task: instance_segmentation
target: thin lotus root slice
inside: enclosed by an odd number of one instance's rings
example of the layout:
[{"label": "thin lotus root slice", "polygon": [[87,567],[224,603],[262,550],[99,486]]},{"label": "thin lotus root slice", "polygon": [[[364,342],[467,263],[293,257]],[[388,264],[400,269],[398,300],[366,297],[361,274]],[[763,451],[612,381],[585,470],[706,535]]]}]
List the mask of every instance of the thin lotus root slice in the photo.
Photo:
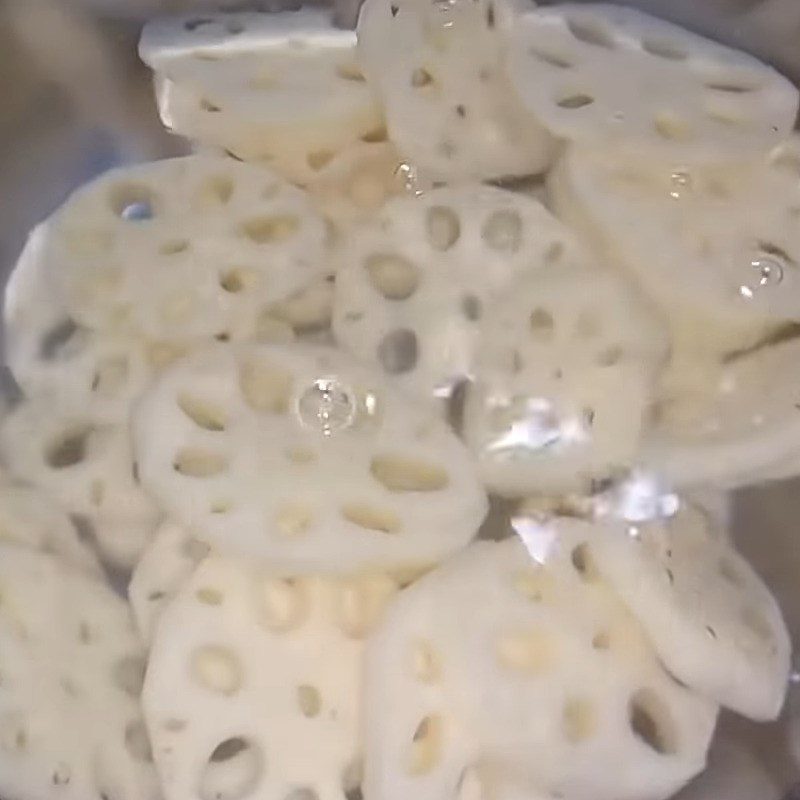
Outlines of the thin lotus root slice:
[{"label": "thin lotus root slice", "polygon": [[684,144],[714,152],[721,147],[764,149],[780,141],[793,129],[798,107],[798,90],[773,68],[740,51],[734,50],[636,10],[613,5],[564,3],[550,8],[537,8],[516,18],[509,34],[508,76],[525,107],[554,135],[578,142],[608,139],[662,146],[677,152]]},{"label": "thin lotus root slice", "polygon": [[289,572],[346,572],[369,568],[405,573],[432,565],[473,538],[486,512],[486,499],[463,445],[439,418],[345,354],[330,348],[300,344],[281,346],[218,346],[181,361],[168,371],[143,398],[134,414],[134,437],[141,481],[174,520],[222,553],[267,559],[275,568]]},{"label": "thin lotus root slice", "polygon": [[607,256],[634,275],[646,293],[667,310],[676,336],[676,349],[725,353],[751,346],[777,326],[800,318],[800,226],[800,137],[762,156],[708,160],[659,155],[630,148],[569,151],[551,178],[552,193],[558,214],[582,229]]},{"label": "thin lotus root slice", "polygon": [[305,186],[321,212],[334,223],[338,231],[346,233],[353,224],[371,219],[391,197],[405,193],[401,170],[402,160],[391,142],[361,143],[344,151],[319,171],[319,175]]},{"label": "thin lotus root slice", "polygon": [[0,689],[0,794],[18,800],[85,800],[102,796],[124,800],[157,800],[159,793],[148,740],[138,701],[146,665],[125,603],[100,581],[67,567],[55,557],[3,543],[0,547],[0,649],[3,680]]},{"label": "thin lotus root slice", "polygon": [[161,118],[169,129],[205,144],[223,147],[244,160],[267,159],[280,163],[288,158],[298,162],[297,177],[312,176],[339,151],[383,129],[382,112],[356,62],[356,33],[333,27],[328,10],[307,9],[269,14],[213,14],[203,18],[203,24],[188,30],[192,18],[178,17],[156,20],[145,26],[140,47],[142,58],[158,73],[160,82],[157,93]]},{"label": "thin lotus root slice", "polygon": [[452,386],[471,374],[481,320],[491,302],[527,273],[558,271],[572,264],[589,264],[589,257],[577,244],[572,234],[537,201],[502,189],[475,185],[431,190],[418,198],[398,198],[387,203],[375,221],[356,230],[343,244],[339,256],[343,266],[337,275],[333,326],[338,342],[378,369],[397,376],[408,390],[422,397],[447,395]]},{"label": "thin lotus root slice", "polygon": [[0,542],[23,546],[50,554],[75,568],[98,576],[101,571],[100,564],[91,549],[81,539],[78,531],[64,510],[51,500],[46,494],[35,488],[3,477],[0,481]]},{"label": "thin lotus root slice", "polygon": [[666,351],[667,337],[641,297],[621,277],[602,269],[567,268],[535,273],[513,285],[501,301],[487,309],[477,351],[474,382],[468,385],[464,413],[464,437],[478,459],[480,475],[493,492],[511,496],[537,492],[586,491],[593,483],[625,472],[636,462],[645,414],[651,402],[655,379]]},{"label": "thin lotus root slice", "polygon": [[0,453],[10,473],[46,492],[71,514],[82,519],[92,529],[103,556],[121,568],[135,564],[154,529],[159,513],[153,502],[137,483],[127,422],[108,422],[93,415],[90,409],[77,405],[56,405],[47,396],[22,402],[4,419],[0,428]]},{"label": "thin lotus root slice", "polygon": [[709,530],[713,524],[707,514],[686,505],[677,515],[661,522],[636,527],[628,537],[586,538],[584,553],[602,576],[612,585],[642,624],[666,668],[682,683],[727,707],[755,719],[775,719],[781,708],[788,680],[791,645],[779,608],[771,593],[751,567],[723,538]]},{"label": "thin lotus root slice", "polygon": [[165,522],[158,528],[134,570],[128,589],[128,596],[141,638],[146,645],[151,645],[161,614],[192,574],[201,560],[209,555],[210,548],[193,537],[182,527],[170,522]]},{"label": "thin lotus root slice", "polygon": [[47,266],[58,285],[75,320],[87,327],[134,332],[156,340],[181,341],[215,336],[223,339],[252,338],[261,313],[272,304],[283,300],[326,275],[327,230],[324,221],[314,212],[306,194],[283,181],[270,170],[224,158],[192,156],[113,170],[74,193],[48,225]]},{"label": "thin lotus root slice", "polygon": [[522,528],[520,538],[474,544],[400,594],[367,644],[365,691],[365,796],[381,800],[452,797],[472,764],[492,765],[503,774],[526,780],[542,794],[579,800],[655,800],[667,797],[703,768],[716,717],[716,706],[678,685],[661,667],[636,621],[607,587],[596,581],[576,544],[587,538],[617,535],[617,531],[566,518],[545,526]]},{"label": "thin lotus root slice", "polygon": [[242,562],[212,557],[204,561],[164,613],[152,647],[143,698],[165,800],[235,800],[255,796],[269,800],[298,796],[337,800],[359,787],[362,740],[360,714],[363,641],[398,586],[390,579],[379,574],[348,578],[283,578]]},{"label": "thin lotus root slice", "polygon": [[367,0],[361,10],[358,25],[358,52],[364,73],[385,107],[389,137],[414,168],[431,180],[487,179],[541,173],[548,166],[554,152],[553,141],[535,119],[522,108],[505,74],[503,44],[513,11],[509,3],[496,0],[434,4],[421,0]]},{"label": "thin lotus root slice", "polygon": [[654,409],[642,456],[645,463],[673,484],[680,486],[707,483],[734,488],[793,473],[800,447],[800,416],[797,405],[800,394],[800,380],[797,376],[797,365],[800,360],[800,341],[792,339],[772,345],[766,345],[737,354],[724,361],[690,355],[672,363],[664,376]]}]

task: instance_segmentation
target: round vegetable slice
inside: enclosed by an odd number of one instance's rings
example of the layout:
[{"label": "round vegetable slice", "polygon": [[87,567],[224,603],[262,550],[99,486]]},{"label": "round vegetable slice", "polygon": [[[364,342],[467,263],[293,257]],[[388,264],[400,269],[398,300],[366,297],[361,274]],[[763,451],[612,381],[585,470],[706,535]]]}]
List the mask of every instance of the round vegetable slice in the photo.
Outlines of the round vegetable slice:
[{"label": "round vegetable slice", "polygon": [[584,800],[666,798],[703,767],[716,716],[716,707],[675,682],[660,666],[640,627],[619,600],[592,575],[577,546],[583,537],[615,536],[618,532],[575,520],[559,520],[551,526],[531,525],[520,530],[520,538],[474,544],[400,594],[368,643],[366,661],[365,796],[388,800],[392,798],[454,796],[466,770],[475,763],[493,766],[504,776],[524,779],[541,793]]},{"label": "round vegetable slice", "polygon": [[720,536],[709,531],[712,523],[708,515],[686,506],[677,515],[660,522],[637,527],[630,538],[622,536],[597,539],[586,536],[584,552],[602,576],[613,586],[642,624],[664,664],[678,680],[723,705],[755,719],[774,719],[779,715],[787,685],[791,644],[778,606],[770,592],[747,562]]},{"label": "round vegetable slice", "polygon": [[551,133],[579,142],[613,139],[657,144],[676,151],[685,145],[705,147],[710,153],[724,147],[764,149],[779,141],[793,129],[798,107],[798,90],[781,74],[748,54],[724,46],[635,9],[608,4],[563,3],[549,8],[538,8],[518,16],[509,32],[508,78],[525,106]]},{"label": "round vegetable slice", "polygon": [[0,548],[0,585],[3,601],[0,611],[0,644],[3,680],[0,689],[0,719],[3,725],[0,740],[0,791],[4,796],[28,800],[81,800],[102,795],[128,800],[157,800],[159,793],[148,740],[138,703],[145,663],[125,603],[105,585],[79,571],[73,571],[54,557],[4,543]]},{"label": "round vegetable slice", "polygon": [[0,541],[24,546],[53,555],[75,568],[97,575],[101,570],[98,560],[90,548],[80,539],[78,531],[65,512],[44,493],[33,487],[7,479],[3,477],[0,481]]},{"label": "round vegetable slice", "polygon": [[800,244],[800,165],[797,140],[773,150],[768,156],[709,159],[662,154],[629,148],[596,150],[570,149],[550,182],[558,213],[583,229],[609,258],[633,273],[646,292],[669,312],[679,349],[731,352],[754,344],[781,324],[798,319]]},{"label": "round vegetable slice", "polygon": [[299,344],[280,346],[220,346],[190,356],[169,369],[145,395],[134,413],[134,436],[140,479],[171,517],[222,553],[263,558],[276,568],[290,572],[349,572],[367,567],[403,573],[430,566],[463,545],[475,534],[486,511],[486,499],[463,445],[436,415],[343,353],[331,348]]},{"label": "round vegetable slice", "polygon": [[45,491],[70,513],[82,519],[91,529],[103,556],[120,567],[128,567],[134,564],[154,529],[159,513],[149,496],[139,487],[134,475],[134,465],[127,422],[110,422],[94,415],[91,410],[78,403],[59,405],[45,397],[22,402],[6,417],[0,427],[0,453],[11,474]]},{"label": "round vegetable slice", "polygon": [[141,57],[160,75],[161,83],[158,93],[160,115],[168,128],[192,139],[227,149],[244,160],[261,159],[296,162],[296,178],[311,177],[338,152],[383,128],[382,114],[356,62],[356,33],[334,28],[328,10],[305,9],[268,14],[212,14],[203,17],[203,24],[195,27],[193,17],[183,16],[157,19],[145,26],[140,46]]},{"label": "round vegetable slice", "polygon": [[520,105],[504,73],[503,36],[513,12],[512,5],[501,0],[479,0],[475,2],[429,3],[422,0],[367,0],[362,7],[358,23],[358,53],[364,73],[385,107],[389,137],[411,164],[430,179],[483,179],[539,173],[547,167],[555,150],[551,138]]},{"label": "round vegetable slice", "polygon": [[722,361],[704,357],[685,357],[673,363],[663,378],[643,451],[643,461],[675,485],[713,483],[733,488],[784,474],[791,476],[800,444],[800,383],[796,375],[796,366],[800,357],[800,341],[790,340],[737,353]]},{"label": "round vegetable slice", "polygon": [[383,575],[365,575],[352,579],[283,578],[241,562],[211,557],[203,562],[163,615],[152,648],[143,697],[146,717],[166,800],[186,800],[193,797],[233,800],[257,793],[259,797],[315,796],[323,800],[337,800],[359,788],[361,755],[360,697],[363,641],[397,586]]},{"label": "round vegetable slice", "polygon": [[338,341],[368,363],[398,377],[403,385],[419,396],[447,395],[454,384],[471,375],[480,323],[492,301],[528,273],[558,271],[573,263],[590,264],[589,256],[578,245],[573,235],[537,201],[502,189],[473,185],[431,190],[418,198],[400,198],[389,201],[375,220],[352,233],[343,244],[339,256],[343,266],[337,275],[333,327]]},{"label": "round vegetable slice", "polygon": [[667,337],[645,302],[622,278],[605,270],[572,267],[537,272],[512,286],[504,298],[487,309],[477,350],[474,382],[468,385],[464,413],[464,437],[477,457],[482,478],[492,491],[507,495],[588,490],[593,483],[624,473],[636,462],[646,410],[650,404],[656,376],[667,349]]},{"label": "round vegetable slice", "polygon": [[164,522],[156,531],[134,570],[128,589],[128,597],[131,604],[138,629],[143,642],[149,646],[152,642],[162,613],[192,574],[199,562],[209,554],[210,548],[193,537],[182,527],[170,522]]},{"label": "round vegetable slice", "polygon": [[48,224],[47,266],[75,320],[91,328],[132,331],[157,340],[182,341],[205,337],[248,338],[256,333],[261,315],[269,315],[271,306],[306,288],[326,274],[326,224],[311,208],[308,197],[265,168],[239,164],[234,159],[191,156],[110,171],[74,194]]}]

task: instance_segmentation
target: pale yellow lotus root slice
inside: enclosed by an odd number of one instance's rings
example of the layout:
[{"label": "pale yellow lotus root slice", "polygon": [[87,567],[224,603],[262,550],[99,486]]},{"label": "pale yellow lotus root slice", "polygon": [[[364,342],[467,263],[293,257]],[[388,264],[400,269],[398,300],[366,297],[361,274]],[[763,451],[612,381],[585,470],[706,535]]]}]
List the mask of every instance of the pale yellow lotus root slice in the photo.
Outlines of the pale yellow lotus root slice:
[{"label": "pale yellow lotus root slice", "polygon": [[521,530],[522,538],[475,543],[400,594],[367,644],[365,694],[365,796],[385,800],[452,796],[473,766],[493,767],[502,776],[525,780],[538,794],[581,800],[657,800],[668,797],[702,768],[716,718],[716,706],[679,685],[662,669],[638,624],[612,592],[594,579],[577,546],[583,537],[617,536],[617,531],[566,518],[546,527],[534,526]]},{"label": "pale yellow lotus root slice", "polygon": [[0,793],[21,800],[78,800],[103,796],[129,800],[158,800],[159,790],[139,701],[145,664],[126,604],[111,589],[93,577],[67,567],[55,557],[7,544],[0,545],[0,590],[4,599],[0,610],[0,645],[3,680],[0,686]]},{"label": "pale yellow lotus root slice", "polygon": [[344,151],[331,160],[306,187],[320,211],[335,224],[337,229],[345,235],[353,224],[370,220],[388,200],[406,191],[402,174],[402,160],[394,146],[388,142],[362,142]]},{"label": "pale yellow lotus root slice", "polygon": [[780,141],[793,129],[798,107],[798,89],[777,71],[748,54],[724,46],[637,10],[613,5],[564,3],[552,7],[535,9],[519,16],[509,31],[508,77],[524,106],[553,134],[579,143],[604,139],[661,145],[677,150],[686,145],[701,146],[711,153],[722,147],[764,149]]},{"label": "pale yellow lotus root slice", "polygon": [[640,621],[666,667],[681,682],[725,706],[754,719],[775,719],[780,711],[787,685],[791,644],[778,604],[757,574],[733,548],[711,530],[713,523],[708,515],[687,505],[673,518],[637,527],[632,535],[594,539],[586,537],[587,558],[594,562],[599,573],[613,586]]},{"label": "pale yellow lotus root slice", "polygon": [[481,322],[492,302],[526,274],[556,272],[574,263],[586,264],[590,258],[578,245],[572,233],[535,200],[495,187],[471,185],[432,190],[417,198],[399,198],[389,201],[375,220],[352,233],[342,244],[335,293],[333,326],[337,341],[375,368],[397,376],[404,387],[421,397],[446,395],[454,384],[471,375]]},{"label": "pale yellow lotus root slice", "polygon": [[703,357],[687,358],[673,365],[663,380],[652,414],[642,460],[674,485],[683,486],[706,483],[733,488],[793,474],[800,445],[800,412],[797,406],[800,390],[797,366],[800,361],[800,342],[794,339],[738,353],[722,362]]},{"label": "pale yellow lotus root slice", "polygon": [[134,440],[141,481],[171,517],[222,553],[263,558],[276,568],[290,572],[349,572],[367,567],[403,573],[432,565],[473,538],[486,512],[486,499],[465,448],[434,411],[420,404],[347,355],[330,347],[297,344],[281,346],[218,346],[176,363],[145,395],[134,413]]},{"label": "pale yellow lotus root slice", "polygon": [[500,0],[477,0],[473,3],[430,3],[423,0],[368,0],[362,7],[357,27],[360,64],[385,109],[389,138],[414,168],[431,180],[486,179],[543,173],[554,154],[554,142],[532,115],[523,109],[504,72],[505,34],[514,23],[514,4]]},{"label": "pale yellow lotus root slice", "polygon": [[27,481],[50,495],[70,514],[80,518],[91,528],[103,557],[118,566],[131,567],[135,563],[153,532],[159,516],[157,507],[137,482],[127,422],[111,422],[98,417],[81,404],[57,405],[46,396],[22,402],[4,419],[0,428],[0,454],[10,473],[18,479]]},{"label": "pale yellow lotus root slice", "polygon": [[605,149],[570,149],[550,180],[557,213],[583,230],[607,257],[633,274],[646,292],[670,314],[678,348],[690,351],[730,352],[754,344],[774,327],[799,318],[800,265],[800,139],[774,149],[768,156],[706,159],[627,148]]},{"label": "pale yellow lotus root slice", "polygon": [[128,587],[128,596],[142,641],[149,646],[152,641],[162,613],[192,574],[201,560],[209,555],[210,548],[196,539],[184,528],[171,522],[164,522],[159,526],[137,564]]},{"label": "pale yellow lotus root slice", "polygon": [[0,542],[29,547],[52,555],[74,568],[96,575],[101,573],[100,565],[93,551],[80,537],[78,531],[66,512],[43,492],[29,485],[2,477],[0,481]]},{"label": "pale yellow lotus root slice", "polygon": [[184,341],[196,338],[248,338],[254,336],[261,316],[271,307],[328,274],[326,223],[313,210],[307,195],[263,167],[241,164],[230,158],[191,156],[113,170],[73,194],[51,220],[46,255],[52,279],[56,281],[75,320],[88,327],[134,332],[156,340]]},{"label": "pale yellow lotus root slice", "polygon": [[202,143],[223,147],[243,159],[298,160],[299,172],[311,176],[335,154],[365,137],[373,136],[383,128],[382,111],[356,63],[356,34],[333,27],[330,12],[318,8],[268,14],[212,14],[203,17],[201,26],[188,16],[157,19],[145,25],[140,46],[140,55],[164,81],[157,92],[161,117],[167,128]]},{"label": "pale yellow lotus root slice", "polygon": [[203,799],[232,800],[253,796],[278,800],[291,796],[315,796],[323,800],[337,800],[359,787],[362,744],[361,703],[363,641],[398,586],[391,579],[378,574],[349,578],[282,578],[241,561],[212,557],[204,561],[164,613],[152,647],[143,696],[146,717],[165,800]]},{"label": "pale yellow lotus root slice", "polygon": [[481,476],[490,490],[505,495],[588,490],[592,483],[625,473],[636,463],[646,414],[652,401],[655,381],[667,349],[667,336],[649,306],[623,278],[597,266],[591,269],[572,266],[534,273],[511,287],[502,300],[487,309],[476,354],[475,381],[468,385],[464,413],[464,437],[478,461]]}]

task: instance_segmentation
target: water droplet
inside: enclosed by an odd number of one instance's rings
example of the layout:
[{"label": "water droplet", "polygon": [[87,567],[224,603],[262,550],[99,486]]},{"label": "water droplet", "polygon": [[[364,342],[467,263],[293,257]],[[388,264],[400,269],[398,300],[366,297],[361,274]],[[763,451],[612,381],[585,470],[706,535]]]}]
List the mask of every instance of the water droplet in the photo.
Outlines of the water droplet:
[{"label": "water droplet", "polygon": [[635,524],[671,517],[678,511],[680,503],[679,498],[665,487],[661,481],[652,474],[635,471],[615,483],[606,490],[594,498],[594,513],[596,517],[610,516],[633,524],[628,528],[628,535],[636,539],[639,535],[639,530]]},{"label": "water droplet", "polygon": [[153,211],[149,202],[143,201],[131,202],[123,208],[120,213],[120,217],[127,221],[142,221],[152,219],[153,215]]},{"label": "water droplet", "polygon": [[394,176],[400,183],[403,189],[409,194],[413,196],[421,196],[423,192],[418,174],[417,168],[408,162],[401,162],[395,169]]},{"label": "water droplet", "polygon": [[321,431],[326,437],[353,425],[356,412],[356,397],[354,392],[334,377],[318,378],[298,399],[297,412],[302,423],[307,427]]},{"label": "water droplet", "polygon": [[692,190],[692,179],[688,172],[681,170],[675,170],[670,177],[670,196],[674,199],[680,199]]},{"label": "water droplet", "polygon": [[759,290],[780,284],[784,277],[784,265],[779,257],[775,255],[760,254],[751,259],[749,266],[752,276],[749,281],[739,286],[739,294],[746,299],[752,299]]}]

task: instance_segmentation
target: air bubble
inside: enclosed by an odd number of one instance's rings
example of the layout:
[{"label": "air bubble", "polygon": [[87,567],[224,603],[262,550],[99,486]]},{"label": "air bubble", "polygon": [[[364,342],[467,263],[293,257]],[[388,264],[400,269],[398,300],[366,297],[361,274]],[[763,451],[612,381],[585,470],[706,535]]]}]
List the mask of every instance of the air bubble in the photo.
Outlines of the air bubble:
[{"label": "air bubble", "polygon": [[357,404],[355,394],[350,388],[344,385],[335,377],[318,378],[300,395],[297,405],[298,416],[306,427],[320,431],[323,435],[329,436],[352,425],[355,417]]}]

